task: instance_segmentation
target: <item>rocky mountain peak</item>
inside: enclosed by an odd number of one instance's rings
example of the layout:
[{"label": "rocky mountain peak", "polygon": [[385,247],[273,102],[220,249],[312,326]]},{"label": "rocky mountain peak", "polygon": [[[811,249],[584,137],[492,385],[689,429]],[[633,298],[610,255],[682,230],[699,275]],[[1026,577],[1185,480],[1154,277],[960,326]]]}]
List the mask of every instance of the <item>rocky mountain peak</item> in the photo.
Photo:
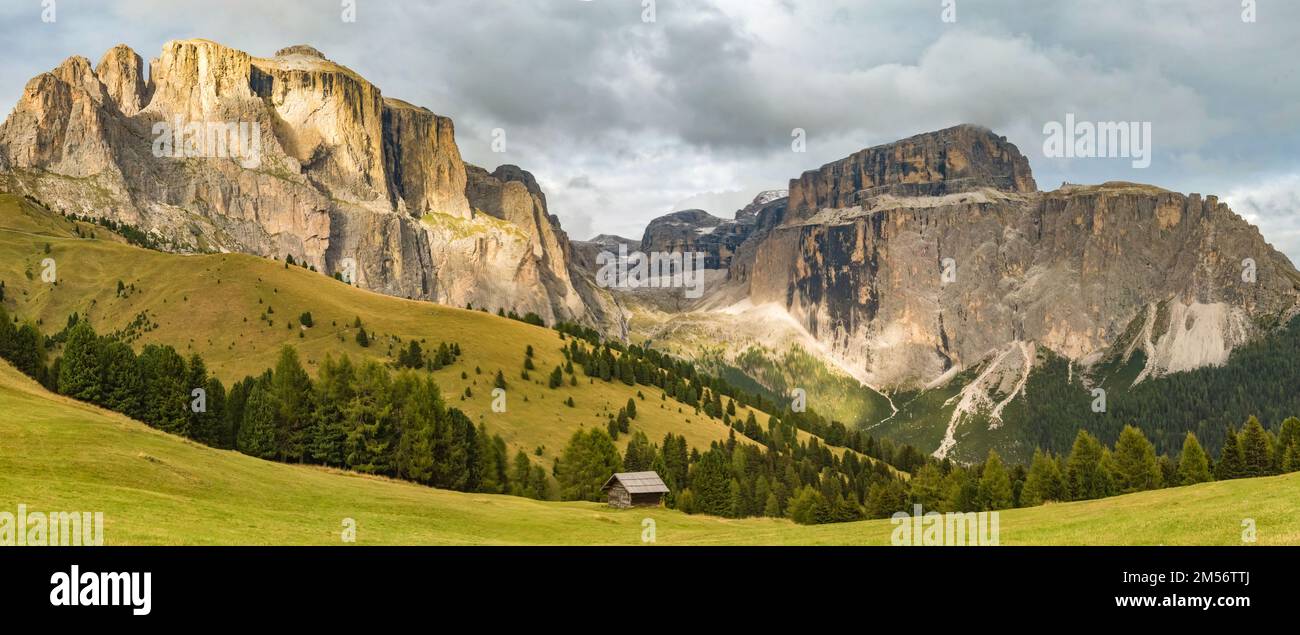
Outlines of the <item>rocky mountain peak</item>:
[{"label": "rocky mountain peak", "polygon": [[309,45],[304,44],[300,44],[280,49],[274,55],[278,58],[298,55],[316,58],[323,60],[329,59],[317,49]]},{"label": "rocky mountain peak", "polygon": [[846,158],[807,172],[790,183],[790,209],[802,215],[821,209],[854,207],[879,194],[907,196],[934,196],[987,188],[1019,193],[1031,193],[1037,189],[1027,160],[1013,144],[984,127],[965,124],[862,150]]},{"label": "rocky mountain peak", "polygon": [[[145,77],[141,57],[123,44],[107,51],[96,69],[80,55],[33,79],[0,131],[0,187],[32,197],[53,209],[132,224],[177,251],[238,251],[283,259],[287,254],[327,275],[348,271],[355,284],[389,295],[537,314],[549,322],[564,320],[593,325],[617,337],[626,331],[614,303],[581,271],[574,272],[568,244],[534,177],[516,166],[503,166],[490,175],[461,161],[451,119],[385,95],[364,77],[306,45],[290,46],[265,59],[202,38],[168,41]],[[178,125],[183,136],[198,129],[203,142],[182,144],[183,154],[156,147],[174,137],[157,133],[157,125]],[[233,129],[236,138],[208,147],[207,139]],[[255,160],[232,154],[232,147],[255,149]],[[500,221],[474,216],[475,207]]]},{"label": "rocky mountain peak", "polygon": [[120,44],[106,52],[95,69],[95,73],[110,97],[123,115],[134,116],[148,104],[149,96],[143,69],[143,59],[126,44]]}]

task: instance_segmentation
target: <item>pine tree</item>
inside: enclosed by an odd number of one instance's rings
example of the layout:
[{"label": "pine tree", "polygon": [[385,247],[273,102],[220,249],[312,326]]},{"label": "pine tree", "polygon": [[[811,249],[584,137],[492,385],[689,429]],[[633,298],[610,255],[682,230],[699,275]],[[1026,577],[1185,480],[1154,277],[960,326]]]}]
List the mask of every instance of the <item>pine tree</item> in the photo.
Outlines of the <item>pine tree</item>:
[{"label": "pine tree", "polygon": [[695,494],[696,512],[725,517],[729,512],[731,504],[730,487],[730,463],[725,456],[722,449],[715,447],[702,455],[701,459],[692,468],[689,475],[690,486]]},{"label": "pine tree", "polygon": [[779,518],[782,514],[781,513],[779,500],[775,492],[770,492],[767,496],[763,511],[763,515],[767,517]]},{"label": "pine tree", "polygon": [[268,386],[259,382],[253,386],[244,409],[244,419],[239,429],[238,448],[243,453],[260,458],[273,458],[277,455],[276,438],[276,416],[278,407]]},{"label": "pine tree", "polygon": [[101,366],[103,355],[101,341],[87,321],[81,320],[69,331],[58,379],[58,392],[72,398],[100,405],[104,404],[102,380],[103,372]]},{"label": "pine tree", "polygon": [[1077,435],[1068,460],[1066,477],[1069,487],[1070,500],[1084,500],[1098,498],[1107,495],[1107,481],[1109,477],[1102,466],[1103,448],[1098,440],[1085,430],[1080,430]]},{"label": "pine tree", "polygon": [[1273,442],[1270,435],[1263,427],[1255,416],[1251,416],[1244,427],[1240,439],[1244,463],[1244,475],[1248,477],[1266,476],[1272,474],[1274,465],[1273,452]]},{"label": "pine tree", "polygon": [[1289,452],[1293,456],[1300,457],[1300,419],[1293,416],[1283,421],[1280,428],[1275,453],[1279,471],[1285,473],[1300,470],[1300,466],[1295,465],[1294,461],[1288,462],[1287,457]]},{"label": "pine tree", "polygon": [[633,398],[629,397],[625,409],[628,419],[635,419],[637,415],[636,404]]},{"label": "pine tree", "polygon": [[1020,506],[1025,507],[1036,506],[1048,501],[1062,500],[1062,494],[1059,490],[1061,478],[1057,462],[1040,450],[1036,448],[1020,497]]},{"label": "pine tree", "polygon": [[935,463],[927,463],[915,472],[910,483],[910,491],[912,502],[921,505],[926,511],[945,511],[944,506],[945,492],[943,475]]},{"label": "pine tree", "polygon": [[495,377],[494,382],[494,387],[501,389],[506,389],[507,385],[506,381],[501,370],[498,370]]},{"label": "pine tree", "polygon": [[273,376],[271,387],[279,410],[277,414],[277,443],[282,459],[288,461],[301,462],[306,455],[311,417],[312,397],[312,386],[310,378],[302,367],[295,349],[286,345],[281,350]]},{"label": "pine tree", "polygon": [[1300,445],[1292,444],[1287,447],[1283,458],[1281,470],[1285,473],[1290,473],[1300,471]]},{"label": "pine tree", "polygon": [[119,341],[111,340],[105,342],[101,351],[102,358],[101,369],[103,376],[103,403],[105,407],[133,418],[142,419],[142,381],[135,354],[129,345]]},{"label": "pine tree", "polygon": [[315,401],[317,405],[313,412],[312,432],[309,449],[311,458],[316,462],[331,466],[342,466],[344,462],[344,444],[346,436],[344,425],[344,408],[354,397],[355,370],[350,359],[345,354],[337,361],[327,355],[321,367],[315,387]]},{"label": "pine tree", "polygon": [[1217,480],[1225,480],[1241,478],[1245,475],[1245,462],[1241,444],[1235,430],[1229,428],[1226,434],[1224,443],[1221,449],[1219,458],[1215,466],[1215,476]]},{"label": "pine tree", "polygon": [[405,368],[416,369],[424,367],[425,363],[424,354],[420,345],[417,340],[411,340],[406,348],[399,353],[398,358],[398,366]]},{"label": "pine tree", "polygon": [[1011,484],[1005,467],[997,453],[991,449],[985,463],[979,486],[979,502],[982,510],[993,510],[1006,509],[1013,506],[1013,500]]},{"label": "pine tree", "polygon": [[1208,457],[1194,433],[1188,432],[1185,438],[1179,460],[1178,475],[1180,485],[1191,485],[1213,480],[1210,470]]},{"label": "pine tree", "polygon": [[191,436],[189,428],[190,420],[188,416],[192,389],[186,385],[188,374],[184,360],[171,346],[146,345],[137,360],[143,386],[144,397],[141,409],[145,422],[164,431],[187,437]]},{"label": "pine tree", "polygon": [[[388,474],[392,470],[393,446],[395,438],[393,405],[390,401],[390,376],[377,362],[369,361],[358,370],[354,398],[344,407],[344,465],[359,472],[374,474]],[[462,470],[468,472],[468,466],[461,466]]]},{"label": "pine tree", "polygon": [[1117,488],[1120,493],[1128,493],[1160,488],[1162,483],[1162,476],[1153,446],[1138,428],[1128,425],[1123,428],[1115,447],[1114,457],[1116,469],[1115,475]]},{"label": "pine tree", "polygon": [[611,475],[621,470],[621,458],[609,435],[596,427],[586,432],[579,430],[572,435],[559,461],[557,478],[561,488],[561,499],[566,500],[583,500],[596,501],[600,499],[601,488]]},{"label": "pine tree", "polygon": [[559,388],[563,383],[563,374],[560,366],[556,366],[550,375],[548,381],[548,387],[551,389]]}]

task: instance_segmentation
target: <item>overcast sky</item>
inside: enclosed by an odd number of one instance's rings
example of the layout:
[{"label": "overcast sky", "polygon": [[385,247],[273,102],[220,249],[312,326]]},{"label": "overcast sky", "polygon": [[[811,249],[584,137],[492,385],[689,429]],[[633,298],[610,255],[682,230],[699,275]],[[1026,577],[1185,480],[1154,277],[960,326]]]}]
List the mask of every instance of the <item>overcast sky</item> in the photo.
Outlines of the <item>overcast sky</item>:
[{"label": "overcast sky", "polygon": [[[1007,136],[1028,156],[1041,189],[1054,189],[1064,182],[1139,181],[1179,191],[1222,195],[1293,260],[1300,263],[1300,1],[1257,0],[1254,22],[1243,21],[1243,0],[954,0],[956,21],[944,21],[946,0],[657,0],[649,23],[645,0],[356,0],[356,22],[341,19],[347,0],[56,0],[55,23],[41,22],[42,0],[7,0],[1,10],[0,104],[10,110],[28,79],[76,53],[97,61],[110,46],[125,42],[148,60],[170,39],[205,37],[264,57],[290,44],[307,43],[366,77],[384,92],[454,118],[464,158],[488,169],[511,162],[534,173],[547,192],[549,204],[575,239],[608,232],[638,238],[647,220],[670,211],[696,206],[726,218],[761,190],[786,188],[790,178],[868,146],[960,123],[981,123]],[[1064,159],[1044,157],[1044,125],[1073,113],[1078,120],[1151,122],[1153,150],[1150,168],[1137,169],[1125,158]],[[807,131],[806,153],[791,151],[792,130]],[[505,130],[507,152],[492,152],[492,130]]]}]

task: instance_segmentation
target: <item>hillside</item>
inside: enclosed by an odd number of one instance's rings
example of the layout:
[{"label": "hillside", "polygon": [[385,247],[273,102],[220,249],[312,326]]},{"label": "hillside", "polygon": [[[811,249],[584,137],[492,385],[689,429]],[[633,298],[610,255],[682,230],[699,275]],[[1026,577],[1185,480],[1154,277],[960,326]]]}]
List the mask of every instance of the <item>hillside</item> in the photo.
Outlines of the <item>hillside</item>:
[{"label": "hillside", "polygon": [[[893,525],[884,520],[809,527],[774,519],[727,520],[660,509],[617,511],[599,504],[540,502],[515,497],[456,493],[327,469],[285,465],[204,447],[157,431],[112,413],[50,394],[6,364],[0,365],[0,509],[13,512],[22,503],[31,510],[104,512],[106,544],[339,544],[343,518],[357,520],[358,544],[641,544],[642,519],[655,519],[658,545],[888,544]],[[1300,473],[1287,476],[1206,484],[1083,502],[1001,512],[1001,542],[1005,545],[1078,544],[1240,544],[1241,520],[1256,520],[1260,545],[1300,544],[1300,509],[1293,504],[1300,491]]]},{"label": "hillside", "polygon": [[[130,246],[103,227],[72,222],[12,195],[0,195],[0,280],[6,281],[5,308],[22,319],[37,321],[48,335],[58,331],[73,312],[89,320],[99,333],[127,333],[136,349],[149,343],[171,344],[183,355],[201,353],[210,371],[229,384],[274,366],[279,349],[288,343],[297,349],[308,372],[313,374],[328,354],[391,361],[409,340],[422,340],[425,351],[443,342],[459,344],[464,354],[456,363],[432,373],[448,402],[505,439],[511,456],[519,449],[548,471],[575,429],[603,426],[630,399],[639,399],[638,415],[632,427],[657,442],[670,432],[685,437],[689,446],[703,450],[729,437],[730,427],[702,412],[698,414],[649,387],[589,380],[579,374],[579,386],[548,389],[545,382],[551,369],[564,363],[560,350],[567,342],[555,331],[480,312],[403,299],[362,290],[300,267],[242,254],[175,255]],[[506,413],[491,410],[492,378],[499,369],[510,383]],[[534,347],[536,369],[528,382],[520,378],[527,346]],[[55,260],[58,284],[42,283],[43,259]],[[355,342],[357,318],[374,340],[366,348]],[[298,323],[301,313],[311,312],[315,326],[304,330]],[[768,414],[755,412],[759,424],[766,426]],[[736,417],[744,419],[749,409],[739,408]],[[623,434],[617,443],[624,448],[629,437]],[[572,395],[575,407],[563,404]],[[462,397],[468,387],[474,396]]]}]

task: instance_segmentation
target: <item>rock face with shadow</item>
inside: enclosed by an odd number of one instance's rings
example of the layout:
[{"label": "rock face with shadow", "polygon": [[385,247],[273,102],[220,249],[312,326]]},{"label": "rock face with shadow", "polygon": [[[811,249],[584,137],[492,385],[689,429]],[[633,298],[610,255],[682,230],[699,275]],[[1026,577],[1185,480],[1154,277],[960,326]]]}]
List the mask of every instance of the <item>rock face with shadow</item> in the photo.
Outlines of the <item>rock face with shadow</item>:
[{"label": "rock face with shadow", "polygon": [[114,47],[96,66],[78,56],[29,81],[17,106],[0,129],[0,170],[5,188],[35,198],[55,210],[128,223],[150,233],[168,249],[183,252],[237,251],[304,262],[329,276],[353,265],[357,285],[387,294],[452,304],[537,313],[549,322],[564,320],[587,324],[615,337],[626,333],[621,314],[608,292],[595,286],[587,273],[574,265],[568,241],[531,174],[506,165],[491,174],[462,162],[451,119],[381,93],[378,87],[309,46],[292,46],[264,59],[204,39],[168,42],[145,74],[143,59],[125,46]]}]

